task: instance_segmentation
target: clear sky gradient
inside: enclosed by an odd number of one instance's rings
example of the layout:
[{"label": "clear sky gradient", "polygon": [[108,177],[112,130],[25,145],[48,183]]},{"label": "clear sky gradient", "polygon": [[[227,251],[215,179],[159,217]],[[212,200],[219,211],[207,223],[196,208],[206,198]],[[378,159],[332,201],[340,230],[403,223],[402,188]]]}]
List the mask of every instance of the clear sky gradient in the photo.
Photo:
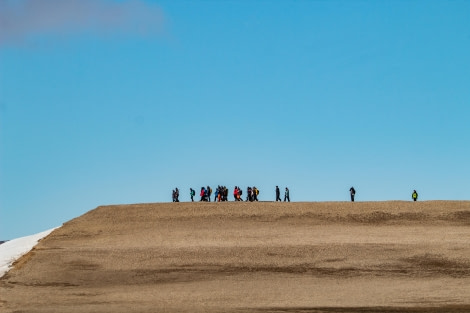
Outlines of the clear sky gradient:
[{"label": "clear sky gradient", "polygon": [[189,187],[225,185],[231,190],[236,186],[258,186],[261,200],[275,200],[275,185],[291,188],[291,201],[349,201],[349,187],[355,186],[357,201],[390,200],[410,200],[413,189],[417,189],[421,200],[465,200],[470,194],[470,1],[210,1],[0,0],[0,111],[0,240],[11,239],[49,229],[100,205],[171,201],[171,190],[177,186],[181,191],[180,201],[189,201]]}]

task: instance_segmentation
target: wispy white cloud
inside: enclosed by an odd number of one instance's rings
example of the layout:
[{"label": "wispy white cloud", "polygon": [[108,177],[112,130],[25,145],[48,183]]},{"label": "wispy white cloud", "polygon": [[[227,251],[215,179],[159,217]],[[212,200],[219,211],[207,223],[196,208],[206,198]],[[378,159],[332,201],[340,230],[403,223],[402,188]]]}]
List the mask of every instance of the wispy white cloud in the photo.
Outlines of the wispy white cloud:
[{"label": "wispy white cloud", "polygon": [[161,8],[154,4],[141,0],[114,1],[108,0],[0,0],[0,45],[21,43],[36,35],[64,35],[68,36],[83,32],[89,32],[96,36],[105,36],[120,33],[143,36],[154,36],[162,34],[164,26],[164,16]]}]

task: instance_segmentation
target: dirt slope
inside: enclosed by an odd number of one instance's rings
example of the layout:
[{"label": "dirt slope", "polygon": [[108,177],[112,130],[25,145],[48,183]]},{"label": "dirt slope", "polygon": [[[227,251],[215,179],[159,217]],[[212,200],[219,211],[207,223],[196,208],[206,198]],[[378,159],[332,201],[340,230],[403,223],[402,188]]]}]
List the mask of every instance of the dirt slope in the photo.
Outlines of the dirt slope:
[{"label": "dirt slope", "polygon": [[337,202],[315,203],[174,203],[103,206],[69,222],[40,242],[34,250],[19,260],[13,269],[0,280],[0,312],[269,312],[470,312],[470,201],[392,202]]}]

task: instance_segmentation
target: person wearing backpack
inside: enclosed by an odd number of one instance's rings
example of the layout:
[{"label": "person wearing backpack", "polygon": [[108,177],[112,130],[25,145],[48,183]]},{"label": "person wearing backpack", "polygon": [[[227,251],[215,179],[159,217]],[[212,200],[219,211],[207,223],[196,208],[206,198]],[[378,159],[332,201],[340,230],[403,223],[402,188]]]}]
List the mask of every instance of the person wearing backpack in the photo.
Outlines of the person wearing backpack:
[{"label": "person wearing backpack", "polygon": [[253,189],[253,193],[254,201],[258,201],[259,189],[258,191],[257,187],[254,186]]},{"label": "person wearing backpack", "polygon": [[234,200],[237,201],[238,201],[238,188],[236,185],[233,192]]},{"label": "person wearing backpack", "polygon": [[242,196],[242,189],[239,187],[237,187],[237,195],[238,193],[237,201],[243,201]]},{"label": "person wearing backpack", "polygon": [[289,203],[290,201],[290,199],[289,190],[286,186],[285,191],[284,203],[286,200],[286,198]]},{"label": "person wearing backpack", "polygon": [[190,193],[191,201],[194,202],[195,190],[194,191],[191,187],[190,189]]},{"label": "person wearing backpack", "polygon": [[175,188],[175,202],[179,202],[179,189],[177,188]]},{"label": "person wearing backpack", "polygon": [[201,197],[200,201],[205,201],[205,197],[206,191],[204,187],[201,187],[200,196]]},{"label": "person wearing backpack", "polygon": [[412,194],[412,197],[413,201],[417,201],[418,197],[418,194],[416,190],[414,190]]},{"label": "person wearing backpack", "polygon": [[352,202],[354,202],[355,195],[356,191],[355,191],[354,187],[351,187],[349,191],[350,191],[351,201]]}]

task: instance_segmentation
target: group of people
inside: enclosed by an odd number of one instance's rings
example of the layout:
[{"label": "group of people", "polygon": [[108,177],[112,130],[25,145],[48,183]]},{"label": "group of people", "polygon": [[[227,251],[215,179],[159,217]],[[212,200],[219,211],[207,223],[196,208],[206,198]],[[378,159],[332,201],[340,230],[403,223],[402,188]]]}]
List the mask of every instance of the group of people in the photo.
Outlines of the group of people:
[{"label": "group of people", "polygon": [[[228,191],[227,187],[219,185],[216,189],[214,196],[214,202],[228,201]],[[247,192],[246,201],[258,201],[259,189],[255,187],[247,187]],[[211,201],[212,189],[209,185],[208,187],[201,187],[200,196],[200,201]],[[233,193],[234,199],[236,201],[243,201],[242,195],[243,193],[240,187],[235,186]],[[173,202],[179,202],[179,192],[178,188],[175,188],[172,193]],[[290,202],[290,192],[287,186],[284,193],[284,202]],[[349,191],[350,193],[351,202],[355,201],[356,190],[352,186]],[[280,190],[277,185],[275,190],[276,196],[276,202],[281,201],[281,194]],[[418,200],[418,194],[416,190],[413,190],[412,197],[413,202]],[[190,193],[191,201],[194,202],[195,193],[194,189],[190,188]]]},{"label": "group of people", "polygon": [[[284,194],[284,202],[286,202],[286,201],[290,202],[290,195],[289,190],[286,186]],[[276,202],[279,201],[283,202],[282,201],[280,195],[280,190],[278,186],[276,186]]]},{"label": "group of people", "polygon": [[[247,189],[246,201],[250,201],[250,202],[254,201],[258,201],[259,190],[256,186],[250,187],[250,185]],[[243,201],[242,195],[243,193],[241,189],[237,186],[236,185],[233,192],[234,200],[237,201]]]},{"label": "group of people", "polygon": [[[216,202],[228,201],[228,188],[225,186],[220,186],[220,185],[216,188],[213,201]],[[246,201],[258,201],[259,190],[256,186],[250,187],[250,185],[247,189]],[[200,192],[200,201],[205,201],[210,202],[213,191],[211,187],[207,186],[208,187],[201,187]],[[240,187],[236,186],[233,191],[234,201],[243,201],[242,197],[243,193]],[[177,187],[173,192],[173,202],[179,202],[179,191]],[[194,198],[196,195],[194,188],[190,188],[190,193],[191,201],[194,202]]]},{"label": "group of people", "polygon": [[[227,187],[219,185],[216,189],[215,193],[214,194],[214,202],[228,201],[228,191]],[[200,201],[205,201],[210,202],[213,191],[211,187],[207,186],[208,187],[201,187],[200,194]],[[194,202],[195,190],[191,188],[190,189],[190,193],[191,201]]]},{"label": "group of people", "polygon": [[[354,188],[355,187],[351,187],[349,191],[350,191],[351,202],[354,202],[356,192]],[[412,196],[412,200],[416,202],[418,198],[418,194],[416,190],[413,190]]]}]

